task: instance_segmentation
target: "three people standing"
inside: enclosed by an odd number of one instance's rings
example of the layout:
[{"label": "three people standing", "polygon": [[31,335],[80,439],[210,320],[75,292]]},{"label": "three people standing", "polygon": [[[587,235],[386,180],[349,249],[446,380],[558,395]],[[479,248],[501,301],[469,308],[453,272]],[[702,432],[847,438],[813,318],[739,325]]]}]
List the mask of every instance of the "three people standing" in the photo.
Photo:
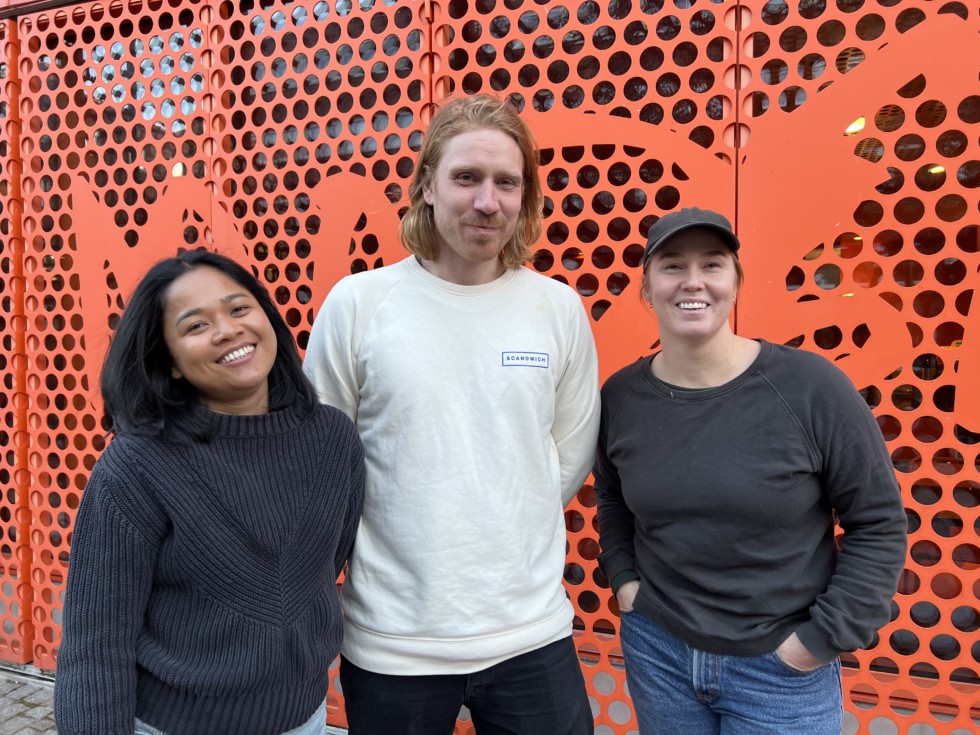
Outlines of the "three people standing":
[{"label": "three people standing", "polygon": [[[602,564],[618,599],[629,683],[642,733],[840,733],[840,653],[867,645],[884,621],[905,555],[905,516],[887,452],[873,417],[845,376],[821,357],[733,334],[729,320],[743,277],[732,226],[718,214],[693,208],[664,216],[651,227],[643,262],[643,295],[659,321],[661,350],[614,374],[603,388],[600,419],[596,353],[588,318],[575,291],[524,267],[541,232],[542,194],[532,133],[509,102],[478,95],[451,101],[434,116],[420,151],[400,234],[408,259],[337,283],[325,301],[311,332],[305,369],[326,407],[316,407],[286,326],[265,291],[241,268],[211,253],[188,253],[155,266],[137,289],[113,342],[103,379],[106,410],[118,435],[94,469],[76,525],[57,693],[59,724],[67,732],[127,732],[135,717],[137,733],[321,733],[327,665],[341,648],[341,677],[351,735],[450,735],[461,706],[468,706],[479,734],[590,735],[594,725],[571,630],[573,611],[562,584],[566,545],[563,512],[594,464]],[[344,641],[333,580],[351,555],[343,591]]]}]

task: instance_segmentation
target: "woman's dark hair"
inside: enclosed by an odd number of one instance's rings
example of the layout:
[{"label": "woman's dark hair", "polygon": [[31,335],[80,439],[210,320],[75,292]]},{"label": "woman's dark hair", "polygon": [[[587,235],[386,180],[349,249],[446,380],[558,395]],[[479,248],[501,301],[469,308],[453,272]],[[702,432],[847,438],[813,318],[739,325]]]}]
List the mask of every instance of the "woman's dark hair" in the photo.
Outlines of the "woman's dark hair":
[{"label": "woman's dark hair", "polygon": [[201,410],[198,392],[188,381],[172,377],[172,359],[164,339],[163,317],[167,288],[181,276],[200,267],[214,268],[248,291],[257,301],[272,325],[277,341],[277,355],[269,376],[269,411],[295,405],[305,416],[315,412],[318,401],[315,389],[304,373],[293,336],[267,291],[245,268],[227,257],[205,250],[194,250],[157,262],[143,277],[129,300],[110,345],[103,368],[100,384],[106,417],[113,432],[159,436],[172,441],[207,441],[210,436],[210,413]]}]

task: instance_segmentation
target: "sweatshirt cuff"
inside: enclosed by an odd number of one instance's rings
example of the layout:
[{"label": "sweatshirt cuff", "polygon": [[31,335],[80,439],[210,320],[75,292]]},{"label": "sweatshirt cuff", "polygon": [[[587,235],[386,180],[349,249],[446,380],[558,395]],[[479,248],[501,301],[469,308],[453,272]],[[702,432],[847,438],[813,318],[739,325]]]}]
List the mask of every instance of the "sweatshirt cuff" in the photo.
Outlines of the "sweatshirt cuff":
[{"label": "sweatshirt cuff", "polygon": [[610,584],[613,594],[616,595],[621,587],[627,582],[640,579],[640,575],[633,569],[624,569],[618,573],[610,580]]},{"label": "sweatshirt cuff", "polygon": [[637,565],[634,554],[630,548],[629,550],[620,548],[614,551],[608,552],[601,552],[598,559],[600,568],[612,586],[612,580],[616,579],[621,572],[629,570],[635,570]]},{"label": "sweatshirt cuff", "polygon": [[831,643],[821,632],[818,627],[813,621],[809,620],[798,627],[795,631],[800,641],[812,655],[824,663],[830,662],[839,656],[843,652],[834,647]]}]

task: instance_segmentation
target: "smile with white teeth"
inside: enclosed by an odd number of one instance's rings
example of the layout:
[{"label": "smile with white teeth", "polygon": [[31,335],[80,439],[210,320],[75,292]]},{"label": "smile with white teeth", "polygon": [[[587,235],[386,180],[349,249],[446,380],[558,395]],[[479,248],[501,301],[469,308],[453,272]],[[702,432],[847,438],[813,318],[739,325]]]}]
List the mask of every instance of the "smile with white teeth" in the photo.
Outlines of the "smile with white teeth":
[{"label": "smile with white teeth", "polygon": [[687,310],[695,310],[705,308],[707,307],[707,303],[702,301],[698,301],[694,302],[681,302],[677,305],[682,309]]},{"label": "smile with white teeth", "polygon": [[252,353],[255,349],[255,345],[246,345],[224,356],[218,360],[218,364],[226,364]]}]

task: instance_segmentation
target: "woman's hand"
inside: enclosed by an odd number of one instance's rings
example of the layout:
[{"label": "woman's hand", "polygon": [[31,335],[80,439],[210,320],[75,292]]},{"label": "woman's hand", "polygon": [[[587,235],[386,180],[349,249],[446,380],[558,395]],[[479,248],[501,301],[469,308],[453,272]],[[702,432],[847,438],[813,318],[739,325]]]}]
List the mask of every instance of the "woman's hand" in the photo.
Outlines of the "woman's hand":
[{"label": "woman's hand", "polygon": [[799,671],[811,671],[819,667],[824,663],[812,655],[800,640],[794,631],[776,650],[777,656],[788,666]]},{"label": "woman's hand", "polygon": [[631,612],[633,609],[633,604],[639,589],[640,584],[638,580],[632,580],[625,583],[621,586],[616,594],[617,601],[621,612]]}]

